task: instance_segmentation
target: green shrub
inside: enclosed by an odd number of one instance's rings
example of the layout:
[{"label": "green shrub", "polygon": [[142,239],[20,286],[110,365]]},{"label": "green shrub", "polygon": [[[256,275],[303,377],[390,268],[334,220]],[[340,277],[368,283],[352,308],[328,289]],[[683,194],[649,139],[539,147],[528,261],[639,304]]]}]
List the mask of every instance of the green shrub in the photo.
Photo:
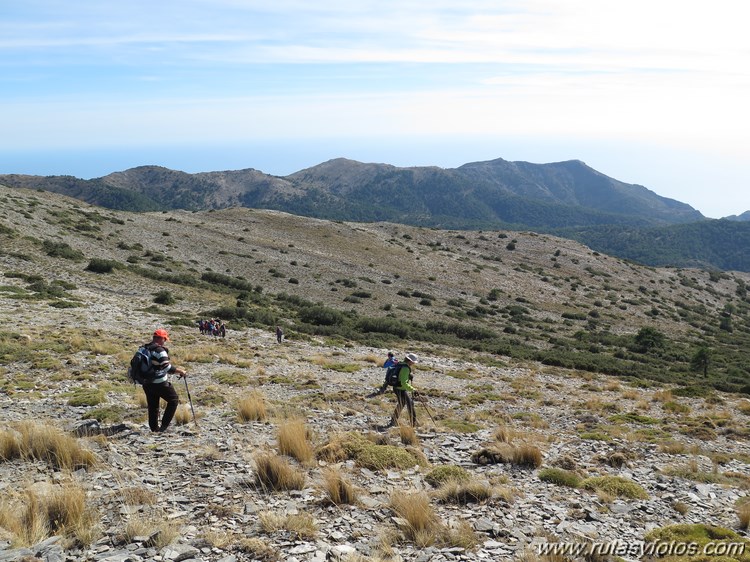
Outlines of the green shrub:
[{"label": "green shrub", "polygon": [[73,406],[94,406],[102,403],[106,401],[106,399],[103,391],[96,389],[76,389],[69,398],[68,405]]},{"label": "green shrub", "polygon": [[160,290],[155,294],[154,298],[154,302],[158,304],[166,305],[170,305],[175,303],[175,299],[172,293],[168,290]]},{"label": "green shrub", "polygon": [[558,468],[547,468],[539,471],[538,475],[541,481],[561,486],[564,486],[572,488],[578,488],[581,483],[581,478],[574,472]]},{"label": "green shrub", "polygon": [[353,459],[360,466],[372,470],[381,470],[389,468],[404,469],[411,468],[417,465],[426,465],[426,459],[418,452],[390,445],[377,444],[358,433],[349,433],[332,438],[330,442],[316,452],[316,458],[337,462],[347,459]]},{"label": "green shrub", "polygon": [[302,322],[313,325],[332,326],[342,324],[345,318],[343,313],[337,310],[321,305],[314,305],[301,309],[299,312],[299,317]]},{"label": "green shrub", "polygon": [[50,241],[51,240],[44,240],[42,244],[43,249],[48,256],[65,258],[74,261],[82,261],[85,257],[83,253],[70,247],[67,243]]},{"label": "green shrub", "polygon": [[99,422],[110,423],[116,423],[122,421],[125,410],[122,406],[114,405],[92,409],[83,416],[83,419],[94,419]]},{"label": "green shrub", "polygon": [[428,472],[423,479],[433,487],[438,487],[444,483],[451,480],[461,482],[468,482],[471,478],[470,473],[462,467],[455,465],[442,465],[436,467]]},{"label": "green shrub", "polygon": [[216,381],[224,385],[237,386],[243,386],[249,383],[248,377],[241,373],[236,371],[217,371],[212,376]]},{"label": "green shrub", "polygon": [[118,261],[99,258],[92,258],[89,263],[85,269],[92,272],[97,273],[111,273],[114,269],[122,267]]},{"label": "green shrub", "polygon": [[[650,543],[693,545],[698,546],[698,553],[702,552],[704,546],[711,542],[714,554],[722,552],[722,545],[736,547],[743,550],[735,550],[733,555],[729,550],[725,556],[715,556],[715,559],[723,562],[748,561],[747,553],[750,549],[750,541],[728,528],[703,524],[676,524],[655,529],[647,533],[644,537],[644,541]],[[714,559],[714,556],[693,558],[681,557],[678,560],[705,560]]]},{"label": "green shrub", "polygon": [[647,499],[649,494],[638,484],[626,478],[614,476],[589,477],[581,482],[581,487],[588,490],[595,491],[601,491],[618,497],[622,497],[632,499]]}]

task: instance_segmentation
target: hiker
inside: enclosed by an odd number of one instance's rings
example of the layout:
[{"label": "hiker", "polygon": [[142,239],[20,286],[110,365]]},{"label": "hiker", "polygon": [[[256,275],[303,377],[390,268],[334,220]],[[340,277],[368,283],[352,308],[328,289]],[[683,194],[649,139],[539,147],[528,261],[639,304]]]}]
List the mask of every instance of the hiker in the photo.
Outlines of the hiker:
[{"label": "hiker", "polygon": [[398,361],[395,357],[393,352],[388,352],[386,360],[382,366],[382,367],[387,369],[388,368],[398,363]]},{"label": "hiker", "polygon": [[412,371],[412,366],[418,363],[418,357],[412,353],[406,353],[399,372],[399,384],[394,387],[397,403],[390,422],[386,427],[392,427],[397,425],[401,413],[404,406],[406,406],[412,428],[417,426],[416,414],[413,399],[409,392],[417,393],[410,382],[413,378]]},{"label": "hiker", "polygon": [[[387,358],[382,366],[382,368],[386,369],[386,373],[389,368],[398,364],[398,361],[395,356],[393,352],[388,352]],[[367,397],[371,397],[385,393],[389,385],[386,374],[385,379],[379,389]]]},{"label": "hiker", "polygon": [[[152,341],[146,346],[150,353],[152,364],[156,370],[155,379],[142,385],[147,400],[149,428],[153,432],[165,432],[173,418],[179,404],[179,398],[173,386],[168,380],[167,374],[177,373],[178,377],[187,377],[186,371],[171,364],[168,351],[164,344],[170,339],[167,330],[159,328],[153,334]],[[160,425],[158,420],[160,399],[165,400],[167,404]]]},{"label": "hiker", "polygon": [[283,332],[280,327],[281,326],[276,326],[275,332],[276,334],[277,342],[282,344]]}]

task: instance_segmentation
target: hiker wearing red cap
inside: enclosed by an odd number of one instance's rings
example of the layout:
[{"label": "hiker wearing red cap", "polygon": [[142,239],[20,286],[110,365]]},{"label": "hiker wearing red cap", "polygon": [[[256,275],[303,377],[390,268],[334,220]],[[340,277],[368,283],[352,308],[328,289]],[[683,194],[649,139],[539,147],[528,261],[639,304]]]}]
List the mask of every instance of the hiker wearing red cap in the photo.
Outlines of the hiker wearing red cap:
[{"label": "hiker wearing red cap", "polygon": [[[154,331],[152,341],[146,346],[151,355],[151,362],[155,371],[154,378],[142,386],[147,400],[149,426],[152,432],[162,432],[166,430],[173,418],[179,404],[179,398],[173,386],[168,380],[168,374],[177,373],[178,377],[186,377],[186,371],[171,364],[168,350],[164,344],[170,339],[167,330],[161,328]],[[167,404],[160,424],[158,419],[160,399],[165,400]]]}]

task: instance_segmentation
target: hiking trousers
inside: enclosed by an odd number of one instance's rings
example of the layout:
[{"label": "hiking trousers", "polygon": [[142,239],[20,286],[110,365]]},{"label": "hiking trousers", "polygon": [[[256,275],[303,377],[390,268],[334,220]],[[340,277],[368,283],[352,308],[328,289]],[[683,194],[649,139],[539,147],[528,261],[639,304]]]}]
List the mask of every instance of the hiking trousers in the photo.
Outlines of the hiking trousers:
[{"label": "hiking trousers", "polygon": [[412,397],[406,390],[394,389],[395,395],[396,393],[397,403],[392,418],[392,425],[397,425],[400,416],[404,406],[406,406],[410,420],[411,427],[416,427],[416,413]]},{"label": "hiking trousers", "polygon": [[[172,420],[179,404],[179,398],[175,389],[170,382],[164,382],[156,384],[144,384],[143,387],[147,401],[149,426],[152,432],[164,431],[168,427]],[[165,400],[167,404],[160,425],[158,417],[159,411],[160,399]]]}]

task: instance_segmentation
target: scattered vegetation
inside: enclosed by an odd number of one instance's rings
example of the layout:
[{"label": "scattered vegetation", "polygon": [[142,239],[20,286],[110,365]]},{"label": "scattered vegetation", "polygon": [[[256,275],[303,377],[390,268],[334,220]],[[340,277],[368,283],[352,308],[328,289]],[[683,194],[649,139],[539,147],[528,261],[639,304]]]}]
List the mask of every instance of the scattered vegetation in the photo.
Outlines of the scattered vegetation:
[{"label": "scattered vegetation", "polygon": [[51,426],[28,421],[19,423],[8,429],[0,431],[0,460],[9,461],[16,458],[42,460],[54,468],[69,471],[96,466],[97,461],[95,455],[89,450],[82,447],[76,439],[56,428]]},{"label": "scattered vegetation", "polygon": [[648,499],[648,493],[638,484],[626,478],[617,476],[600,476],[587,478],[579,484],[582,488],[593,491],[600,491],[615,497],[621,497],[631,499]]},{"label": "scattered vegetation", "polygon": [[241,398],[238,402],[238,417],[242,422],[255,421],[264,421],[268,418],[266,402],[264,395],[257,391],[253,391],[248,395]]},{"label": "scattered vegetation", "polygon": [[274,454],[268,453],[263,453],[256,455],[255,459],[257,483],[265,490],[270,491],[298,490],[303,488],[305,481],[305,474],[294,468],[286,461],[282,458]]},{"label": "scattered vegetation", "polygon": [[317,450],[316,454],[317,458],[330,462],[340,462],[351,458],[360,466],[373,470],[380,470],[389,468],[404,469],[427,464],[424,455],[412,448],[406,449],[390,445],[379,444],[358,433],[347,433],[333,436],[328,443]]},{"label": "scattered vegetation", "polygon": [[309,431],[303,420],[291,420],[284,423],[279,427],[277,436],[279,452],[284,455],[292,457],[302,463],[309,463],[313,457],[313,448],[309,440]]},{"label": "scattered vegetation", "polygon": [[335,467],[329,467],[323,473],[324,490],[330,502],[335,505],[349,504],[352,505],[357,503],[357,493],[353,485],[344,477],[339,469]]}]

